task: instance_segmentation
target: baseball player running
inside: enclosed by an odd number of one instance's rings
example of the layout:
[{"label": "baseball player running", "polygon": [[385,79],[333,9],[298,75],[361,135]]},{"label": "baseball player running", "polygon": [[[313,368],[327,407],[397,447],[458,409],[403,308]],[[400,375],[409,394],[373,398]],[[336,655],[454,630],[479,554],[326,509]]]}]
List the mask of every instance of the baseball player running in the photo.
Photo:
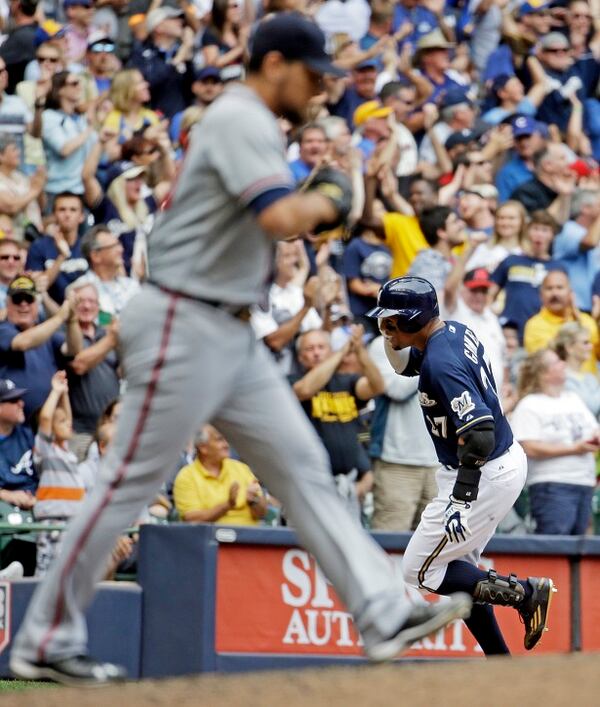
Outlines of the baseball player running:
[{"label": "baseball player running", "polygon": [[513,435],[502,410],[485,350],[472,331],[458,322],[441,320],[435,290],[427,280],[417,277],[400,277],[387,282],[379,293],[378,306],[367,315],[377,318],[389,361],[399,375],[419,375],[419,399],[425,420],[442,466],[437,476],[438,494],[425,510],[403,558],[404,577],[408,584],[438,594],[463,591],[471,595],[476,603],[466,624],[486,655],[510,653],[494,617],[492,605],[512,606],[518,611],[525,625],[525,649],[531,649],[538,643],[547,624],[550,603],[554,589],[552,579],[531,577],[522,581],[513,574],[503,578],[493,570],[486,572],[476,566],[481,554],[500,521],[514,504],[525,483],[527,470],[525,454]]},{"label": "baseball player running", "polygon": [[10,665],[15,676],[31,679],[48,678],[70,684],[101,684],[124,678],[123,668],[88,657],[84,610],[91,600],[117,535],[137,518],[142,507],[157,492],[178,453],[193,433],[211,419],[253,468],[262,470],[263,483],[283,502],[303,544],[312,552],[356,621],[368,655],[375,660],[389,659],[415,640],[470,612],[471,598],[463,594],[424,608],[410,605],[386,555],[347,513],[337,496],[324,449],[285,380],[281,378],[248,324],[250,305],[260,300],[270,264],[273,240],[343,223],[352,202],[348,179],[331,169],[318,173],[304,192],[295,192],[275,115],[298,121],[310,98],[320,91],[322,73],[339,73],[324,51],[324,36],[316,25],[292,12],[266,19],[256,30],[246,83],[233,85],[209,108],[195,134],[169,208],[159,218],[150,239],[149,269],[152,278],[122,315],[122,358],[128,383],[114,443],[103,464],[99,482],[65,535],[62,552],[35,594],[12,650]]}]

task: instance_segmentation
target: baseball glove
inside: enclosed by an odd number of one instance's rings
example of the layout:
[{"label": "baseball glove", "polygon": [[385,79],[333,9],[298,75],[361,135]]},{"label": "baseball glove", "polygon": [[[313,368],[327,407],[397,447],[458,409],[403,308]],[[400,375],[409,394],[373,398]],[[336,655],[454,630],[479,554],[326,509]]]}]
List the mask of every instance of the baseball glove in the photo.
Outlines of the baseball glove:
[{"label": "baseball glove", "polygon": [[316,191],[329,199],[333,204],[337,211],[337,218],[331,222],[319,224],[314,230],[315,234],[321,233],[325,231],[332,231],[341,226],[345,226],[352,207],[352,187],[350,179],[343,173],[329,166],[326,166],[319,169],[308,181],[305,187],[306,191]]}]

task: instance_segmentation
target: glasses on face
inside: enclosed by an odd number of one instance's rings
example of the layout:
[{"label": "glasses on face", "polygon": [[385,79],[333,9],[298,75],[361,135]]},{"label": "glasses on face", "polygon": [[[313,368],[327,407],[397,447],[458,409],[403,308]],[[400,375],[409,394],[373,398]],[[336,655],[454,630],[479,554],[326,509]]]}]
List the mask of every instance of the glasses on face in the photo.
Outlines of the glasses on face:
[{"label": "glasses on face", "polygon": [[120,245],[120,241],[116,239],[116,241],[110,244],[104,245],[99,245],[94,247],[93,250],[96,252],[112,249]]},{"label": "glasses on face", "polygon": [[59,62],[59,61],[58,57],[44,56],[38,56],[37,59],[38,63],[42,63],[46,62],[55,64]]},{"label": "glasses on face", "polygon": [[24,293],[18,293],[11,296],[11,300],[13,304],[18,305],[25,303],[28,304],[32,304],[36,300],[32,295]]},{"label": "glasses on face", "polygon": [[3,254],[1,255],[0,256],[0,261],[7,261],[11,260],[15,262],[21,262],[21,259],[22,261],[21,255],[15,254]]},{"label": "glasses on face", "polygon": [[556,54],[563,53],[567,53],[570,51],[566,48],[547,48],[543,50],[547,53]]},{"label": "glasses on face", "polygon": [[23,400],[22,398],[15,398],[13,399],[2,401],[2,403],[7,404],[20,404],[24,401]]}]

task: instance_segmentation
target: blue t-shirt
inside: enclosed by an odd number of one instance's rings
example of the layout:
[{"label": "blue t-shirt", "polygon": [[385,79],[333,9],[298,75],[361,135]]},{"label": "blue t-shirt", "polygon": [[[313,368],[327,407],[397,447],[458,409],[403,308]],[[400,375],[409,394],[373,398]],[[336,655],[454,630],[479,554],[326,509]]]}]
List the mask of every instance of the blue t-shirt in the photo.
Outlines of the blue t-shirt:
[{"label": "blue t-shirt", "polygon": [[[536,118],[548,124],[556,124],[562,132],[566,131],[572,110],[572,104],[570,100],[563,97],[558,90],[553,90],[545,96],[537,111]],[[590,79],[590,73],[587,66],[587,62],[577,62],[564,72],[558,72],[545,67],[546,74],[551,78],[559,81],[563,86],[571,79],[576,77],[581,80],[582,86],[577,92],[578,98],[582,101],[590,95],[591,87],[587,85]]]},{"label": "blue t-shirt", "polygon": [[459,463],[457,453],[458,439],[464,432],[482,422],[492,420],[495,424],[495,447],[489,458],[494,459],[504,454],[513,442],[512,431],[502,411],[488,357],[482,345],[474,333],[464,325],[455,321],[446,321],[444,328],[438,330],[430,338],[424,353],[412,347],[408,365],[403,375],[419,375],[419,402],[439,460],[443,465],[457,468]]},{"label": "blue t-shirt", "polygon": [[11,346],[12,342],[19,332],[16,326],[6,320],[0,324],[0,378],[7,378],[13,381],[18,388],[26,388],[27,392],[22,396],[25,403],[25,414],[28,420],[31,415],[43,405],[50,391],[52,377],[59,368],[63,367],[64,361],[60,349],[65,340],[63,334],[57,333],[40,345],[26,351],[12,351]]},{"label": "blue t-shirt", "polygon": [[506,163],[496,174],[495,184],[499,193],[499,202],[502,203],[510,199],[512,193],[520,186],[531,179],[535,174],[530,170],[522,159],[516,155]]},{"label": "blue t-shirt", "polygon": [[[389,278],[392,261],[391,253],[385,245],[377,245],[368,243],[361,238],[354,238],[345,249],[343,257],[343,271],[347,280],[356,278],[378,282],[383,285]],[[357,295],[348,290],[350,308],[353,314],[357,316],[363,315],[376,304],[376,298]]]},{"label": "blue t-shirt", "polygon": [[409,35],[399,44],[399,49],[404,43],[409,42],[414,46],[421,37],[430,33],[439,27],[439,22],[435,14],[430,10],[420,5],[410,10],[399,3],[395,5],[392,26],[392,32],[396,33],[404,24],[409,23],[413,25],[413,32]]},{"label": "blue t-shirt", "polygon": [[520,102],[514,110],[510,111],[500,106],[493,107],[482,115],[482,120],[491,125],[498,125],[506,118],[513,114],[525,115],[533,117],[536,113],[537,109],[535,105],[531,102],[529,98],[525,97]]},{"label": "blue t-shirt", "polygon": [[289,163],[289,167],[291,171],[296,182],[301,182],[308,178],[312,170],[312,168],[301,159],[299,158]]},{"label": "blue t-shirt", "polygon": [[[89,268],[87,260],[81,255],[80,237],[71,248],[71,256],[61,264],[60,272],[48,291],[50,296],[59,304],[63,303],[66,287],[83,275]],[[54,239],[50,236],[44,236],[34,241],[29,250],[26,263],[26,270],[43,271],[52,266],[59,253]]]},{"label": "blue t-shirt", "polygon": [[342,95],[337,104],[329,104],[326,106],[331,115],[338,116],[344,118],[349,126],[350,130],[354,130],[353,117],[356,108],[370,99],[359,96],[356,90],[353,86],[349,86]]},{"label": "blue t-shirt", "polygon": [[505,292],[505,306],[500,318],[501,324],[511,321],[518,325],[519,339],[522,343],[524,328],[527,320],[539,312],[541,305],[539,289],[543,280],[548,272],[552,270],[558,270],[566,272],[565,266],[557,260],[544,260],[523,254],[514,254],[506,257],[497,267],[491,276],[493,281]]},{"label": "blue t-shirt", "polygon": [[511,76],[515,75],[515,70],[512,51],[507,44],[502,44],[489,55],[481,80],[484,84],[491,83],[498,76],[505,74]]},{"label": "blue t-shirt", "polygon": [[10,490],[21,490],[35,492],[38,481],[33,462],[33,456],[32,452],[34,441],[33,433],[27,425],[17,425],[11,434],[0,438],[0,488]]},{"label": "blue t-shirt", "polygon": [[565,265],[572,288],[576,296],[577,307],[587,312],[591,312],[592,300],[592,284],[595,276],[600,270],[600,254],[597,247],[583,252],[580,248],[580,243],[589,230],[574,221],[567,221],[553,243],[553,257]]}]

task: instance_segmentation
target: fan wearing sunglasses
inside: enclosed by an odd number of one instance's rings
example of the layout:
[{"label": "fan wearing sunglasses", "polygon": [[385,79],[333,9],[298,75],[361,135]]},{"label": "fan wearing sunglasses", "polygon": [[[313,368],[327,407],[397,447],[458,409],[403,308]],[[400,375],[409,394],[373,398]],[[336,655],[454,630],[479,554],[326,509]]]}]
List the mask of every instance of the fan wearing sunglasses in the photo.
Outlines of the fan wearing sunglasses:
[{"label": "fan wearing sunglasses", "polygon": [[91,98],[96,98],[110,89],[113,77],[119,68],[120,63],[115,54],[116,46],[113,40],[102,32],[92,34],[88,40],[86,56],[87,71],[82,75]]},{"label": "fan wearing sunglasses", "polygon": [[8,288],[10,283],[22,272],[24,264],[24,256],[18,242],[10,238],[3,237],[0,241],[0,320],[5,319],[6,314],[5,310]]},{"label": "fan wearing sunglasses", "polygon": [[[53,316],[38,324],[39,316],[38,291],[34,281],[26,275],[19,275],[9,285],[7,294],[6,311],[6,321],[0,323],[0,378],[8,378],[14,382],[17,387],[28,389],[23,394],[25,417],[29,420],[34,412],[41,406],[49,394],[51,377],[59,368],[64,367],[64,356],[76,356],[82,348],[82,336],[74,309],[74,296],[68,298]],[[59,332],[65,324],[66,336]]]}]

